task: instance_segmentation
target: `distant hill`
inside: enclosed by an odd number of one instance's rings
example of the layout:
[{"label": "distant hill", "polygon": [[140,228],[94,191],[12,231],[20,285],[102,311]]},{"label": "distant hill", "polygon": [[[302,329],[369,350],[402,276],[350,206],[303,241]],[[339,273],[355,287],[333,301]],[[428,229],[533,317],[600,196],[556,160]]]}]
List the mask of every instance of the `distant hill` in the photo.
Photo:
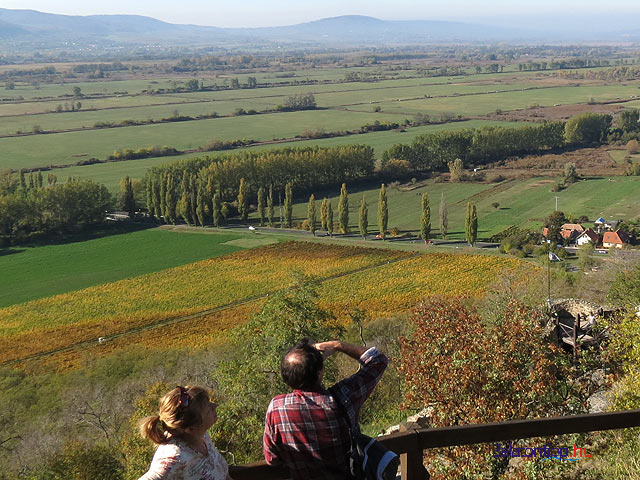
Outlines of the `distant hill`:
[{"label": "distant hill", "polygon": [[559,20],[552,25],[541,21],[542,26],[532,23],[525,26],[508,21],[492,25],[458,22],[418,20],[408,21],[390,21],[359,15],[333,17],[295,25],[264,28],[223,28],[173,24],[143,16],[127,15],[108,15],[74,16],[52,14],[29,10],[0,9],[0,38],[7,44],[37,44],[51,47],[83,44],[195,46],[245,47],[249,45],[265,46],[270,45],[380,46],[417,45],[421,44],[487,42],[504,42],[521,43],[561,41],[640,41],[640,30],[621,25],[617,31],[610,31],[612,23],[606,22],[607,31],[596,31],[592,28],[569,28]]},{"label": "distant hill", "polygon": [[0,9],[0,36],[17,41],[44,42],[54,47],[56,43],[82,42],[129,44],[185,44],[193,42],[226,42],[236,40],[235,35],[218,28],[171,24],[148,17],[132,15],[108,15],[74,16],[51,14],[30,10],[20,10]]},{"label": "distant hill", "polygon": [[388,21],[365,16],[340,16],[290,26],[248,29],[228,29],[236,33],[278,41],[295,40],[299,41],[334,44],[339,43],[388,45],[414,43],[420,44],[459,41],[465,42],[502,40],[523,36],[517,30],[503,29],[459,22],[431,21]]}]

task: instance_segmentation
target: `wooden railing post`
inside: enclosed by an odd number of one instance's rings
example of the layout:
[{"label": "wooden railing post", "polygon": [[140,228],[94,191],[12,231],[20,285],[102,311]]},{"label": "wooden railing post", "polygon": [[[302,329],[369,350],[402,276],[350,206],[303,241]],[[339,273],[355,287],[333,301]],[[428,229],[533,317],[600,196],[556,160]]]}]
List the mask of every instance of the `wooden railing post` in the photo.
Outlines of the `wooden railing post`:
[{"label": "wooden railing post", "polygon": [[405,425],[402,425],[400,431],[404,431],[410,435],[408,444],[403,452],[400,456],[400,460],[401,480],[426,480],[425,470],[423,462],[423,450],[420,442],[419,429],[415,425],[407,429]]},{"label": "wooden railing post", "polygon": [[400,455],[401,480],[425,480],[425,469],[423,463],[423,449],[412,449]]}]

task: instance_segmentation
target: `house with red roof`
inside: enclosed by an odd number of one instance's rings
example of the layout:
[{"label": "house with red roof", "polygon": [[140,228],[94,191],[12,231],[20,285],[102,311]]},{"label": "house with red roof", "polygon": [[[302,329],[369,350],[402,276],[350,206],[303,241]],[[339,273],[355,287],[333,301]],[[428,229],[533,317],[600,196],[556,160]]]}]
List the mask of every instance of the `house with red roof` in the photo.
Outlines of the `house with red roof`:
[{"label": "house with red roof", "polygon": [[566,223],[561,226],[561,230],[566,230],[575,231],[579,233],[581,233],[585,231],[584,227],[582,225],[578,224],[568,223]]},{"label": "house with red roof", "polygon": [[[579,224],[574,224],[566,223],[561,226],[560,234],[564,240],[571,240],[579,235],[584,232],[584,228]],[[543,230],[543,236],[547,238],[549,230],[546,226]]]},{"label": "house with red roof", "polygon": [[614,232],[605,232],[603,236],[602,243],[604,248],[623,248],[623,246],[630,244],[630,235],[619,229]]}]

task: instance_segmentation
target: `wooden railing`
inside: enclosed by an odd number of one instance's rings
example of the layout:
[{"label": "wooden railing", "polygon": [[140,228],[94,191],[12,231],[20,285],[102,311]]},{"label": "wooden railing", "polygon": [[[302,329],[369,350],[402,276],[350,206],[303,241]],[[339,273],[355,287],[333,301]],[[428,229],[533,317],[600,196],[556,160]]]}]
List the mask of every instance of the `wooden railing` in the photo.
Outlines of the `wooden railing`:
[{"label": "wooden railing", "polygon": [[[438,428],[417,429],[381,437],[377,439],[392,450],[401,455],[401,468],[402,480],[424,480],[423,453],[424,449],[506,441],[536,437],[548,437],[557,435],[640,427],[640,409],[628,411],[535,419]],[[280,480],[289,478],[287,470],[281,467],[270,467],[264,461],[252,464],[232,467],[231,474],[235,480]]]}]

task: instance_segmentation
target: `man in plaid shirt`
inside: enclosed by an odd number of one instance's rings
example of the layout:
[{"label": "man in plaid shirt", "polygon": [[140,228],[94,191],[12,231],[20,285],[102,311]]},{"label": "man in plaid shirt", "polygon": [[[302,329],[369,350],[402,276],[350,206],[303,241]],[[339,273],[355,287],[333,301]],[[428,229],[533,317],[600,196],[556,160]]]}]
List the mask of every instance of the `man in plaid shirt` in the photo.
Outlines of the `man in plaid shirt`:
[{"label": "man in plaid shirt", "polygon": [[[366,348],[337,341],[332,341],[313,344],[302,340],[283,357],[281,368],[284,381],[293,389],[291,393],[275,396],[268,407],[263,442],[265,459],[268,464],[282,463],[289,468],[293,480],[331,479],[347,479],[347,457],[350,446],[349,430],[344,411],[349,415],[351,424],[357,428],[360,408],[376,386],[388,364],[388,358],[375,348]],[[323,359],[336,352],[341,352],[359,361],[362,366],[358,372],[326,390],[322,385]]]}]

